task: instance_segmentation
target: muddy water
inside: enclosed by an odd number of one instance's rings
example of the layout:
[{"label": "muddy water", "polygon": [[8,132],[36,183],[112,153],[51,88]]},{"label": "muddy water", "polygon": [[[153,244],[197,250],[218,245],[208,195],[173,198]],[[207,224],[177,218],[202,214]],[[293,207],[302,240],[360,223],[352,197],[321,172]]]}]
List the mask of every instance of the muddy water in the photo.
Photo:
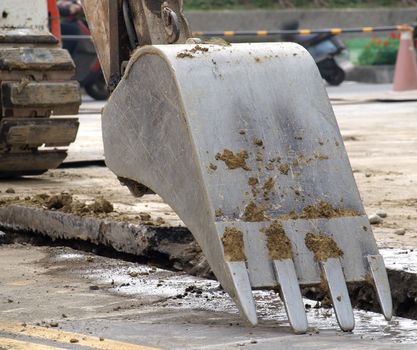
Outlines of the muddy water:
[{"label": "muddy water", "polygon": [[383,255],[385,263],[387,268],[406,271],[412,273],[417,273],[417,250],[411,249],[380,249],[380,253]]},{"label": "muddy water", "polygon": [[[157,301],[157,305],[166,308],[190,310],[191,309],[222,313],[231,313],[235,321],[238,311],[229,296],[220,289],[216,281],[202,279],[183,274],[176,273],[143,265],[118,262],[115,266],[108,264],[81,268],[72,272],[81,275],[95,283],[102,285],[107,285],[106,291],[115,294],[141,298],[149,298]],[[398,343],[406,343],[411,344],[417,342],[417,321],[396,317],[390,322],[385,321],[382,315],[371,312],[355,310],[356,327],[353,335],[368,339],[383,340]],[[277,294],[272,291],[253,291],[261,324],[269,324],[274,323],[284,326],[288,326],[284,306]],[[304,299],[309,323],[312,333],[318,332],[325,333],[339,329],[335,316],[332,309],[315,308],[316,301]],[[417,256],[416,252],[389,249],[382,251],[389,267],[395,266],[401,268],[406,264],[409,269],[417,269],[417,264],[410,263],[410,255],[417,263]],[[55,257],[57,261],[72,261],[85,259],[84,254],[63,254]]]}]

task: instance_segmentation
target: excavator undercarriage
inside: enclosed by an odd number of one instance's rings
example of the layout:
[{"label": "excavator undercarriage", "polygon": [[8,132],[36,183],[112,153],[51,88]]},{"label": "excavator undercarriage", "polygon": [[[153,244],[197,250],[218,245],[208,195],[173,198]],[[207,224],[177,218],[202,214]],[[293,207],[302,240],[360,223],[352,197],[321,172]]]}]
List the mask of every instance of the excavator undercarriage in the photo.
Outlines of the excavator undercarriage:
[{"label": "excavator undercarriage", "polygon": [[61,117],[67,115],[77,115],[80,102],[79,82],[71,81],[75,68],[69,53],[61,47],[58,39],[49,32],[47,24],[48,14],[46,2],[37,0],[20,7],[15,1],[1,1],[0,10],[4,15],[0,20],[0,177],[10,177],[28,175],[37,175],[60,165],[67,156],[66,147],[75,140],[78,128],[78,120],[74,118]]},{"label": "excavator undercarriage", "polygon": [[293,43],[229,44],[219,40],[204,42],[190,37],[190,31],[182,12],[182,1],[134,0],[83,0],[85,10],[107,82],[113,93],[103,111],[102,122],[106,164],[137,195],[145,195],[148,188],[159,195],[174,209],[196,238],[218,280],[236,303],[244,319],[253,325],[257,323],[256,306],[251,292],[255,288],[278,288],[285,305],[289,321],[296,333],[306,333],[308,326],[299,286],[316,285],[324,287],[331,299],[341,329],[348,332],[354,328],[354,317],[347,289],[347,282],[374,284],[384,315],[389,320],[392,316],[392,304],[386,270],[378,249],[355,182],[337,122],[315,62],[305,49]]}]

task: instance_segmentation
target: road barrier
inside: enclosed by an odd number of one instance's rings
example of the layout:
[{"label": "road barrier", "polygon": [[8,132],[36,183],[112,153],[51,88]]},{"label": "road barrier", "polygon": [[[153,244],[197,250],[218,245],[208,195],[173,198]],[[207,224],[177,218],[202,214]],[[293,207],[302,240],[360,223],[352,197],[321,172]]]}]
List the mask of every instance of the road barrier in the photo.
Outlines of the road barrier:
[{"label": "road barrier", "polygon": [[365,27],[347,28],[337,28],[315,29],[307,29],[285,30],[281,29],[277,30],[237,31],[209,31],[205,32],[201,31],[193,32],[193,36],[198,37],[225,37],[248,36],[258,36],[263,37],[267,36],[288,35],[300,35],[323,34],[329,34],[336,35],[352,33],[371,33],[378,32],[401,31],[405,28],[409,28],[409,26],[403,25],[398,25],[394,26]]},{"label": "road barrier", "polygon": [[[300,35],[323,34],[330,34],[335,35],[355,33],[373,33],[380,32],[403,31],[407,28],[411,28],[407,25],[396,25],[394,26],[361,27],[351,28],[337,28],[315,29],[280,30],[268,30],[246,31],[196,31],[192,33],[194,37],[227,37],[250,36],[256,36],[261,37],[285,35]],[[91,37],[87,35],[63,35],[62,40],[91,40]]]}]

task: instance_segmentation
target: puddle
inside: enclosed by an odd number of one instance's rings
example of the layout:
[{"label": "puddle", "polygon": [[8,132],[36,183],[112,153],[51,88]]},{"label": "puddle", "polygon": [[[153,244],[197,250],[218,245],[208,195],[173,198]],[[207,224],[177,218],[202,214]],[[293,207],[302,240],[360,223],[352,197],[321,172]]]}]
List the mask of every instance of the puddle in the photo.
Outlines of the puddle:
[{"label": "puddle", "polygon": [[57,262],[65,261],[76,260],[85,259],[86,256],[84,254],[72,253],[65,253],[55,256],[53,260]]},{"label": "puddle", "polygon": [[384,258],[385,264],[387,268],[406,271],[412,273],[417,273],[417,250],[411,249],[380,249],[379,251]]},{"label": "puddle", "polygon": [[[213,312],[224,312],[238,314],[238,310],[229,296],[219,288],[219,282],[195,277],[185,274],[177,273],[144,265],[130,263],[122,261],[97,257],[92,265],[79,267],[71,272],[79,274],[97,284],[109,286],[102,288],[108,292],[131,297],[143,298],[150,297],[159,301],[159,305],[171,308],[202,310]],[[355,316],[356,326],[353,334],[362,338],[409,344],[416,343],[417,335],[417,321],[396,317],[388,323],[381,314],[359,310],[355,310]],[[253,292],[257,307],[258,317],[262,320],[288,326],[287,318],[284,306],[277,294],[272,291],[259,290]],[[304,299],[309,324],[312,329],[317,329],[321,332],[332,331],[339,328],[334,313],[332,309],[314,308],[316,302],[308,299]],[[417,252],[410,249],[380,249],[388,268],[405,270],[409,272],[417,272]],[[77,261],[86,258],[84,254],[64,252],[53,257],[55,261]]]}]

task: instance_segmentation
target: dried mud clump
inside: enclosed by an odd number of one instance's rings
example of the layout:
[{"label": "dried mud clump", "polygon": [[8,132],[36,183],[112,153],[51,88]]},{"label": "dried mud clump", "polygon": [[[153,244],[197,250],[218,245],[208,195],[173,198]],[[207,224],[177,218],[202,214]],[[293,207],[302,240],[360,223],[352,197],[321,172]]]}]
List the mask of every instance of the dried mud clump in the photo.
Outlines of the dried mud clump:
[{"label": "dried mud clump", "polygon": [[217,208],[215,211],[215,215],[217,218],[220,217],[224,216],[224,214],[222,210],[223,209]]},{"label": "dried mud clump", "polygon": [[308,233],[305,238],[305,243],[307,247],[314,255],[315,261],[325,261],[330,258],[334,258],[343,257],[343,252],[337,245],[335,241],[330,237],[318,234]]},{"label": "dried mud clump", "polygon": [[114,211],[114,207],[113,206],[110,202],[103,198],[99,198],[101,199],[96,199],[89,207],[90,210],[95,213],[110,213]]},{"label": "dried mud clump", "polygon": [[263,146],[263,142],[262,140],[258,138],[254,138],[253,140],[253,144],[257,146],[261,147]]},{"label": "dried mud clump", "polygon": [[210,50],[207,48],[205,48],[199,45],[196,45],[193,49],[189,50],[185,50],[177,54],[177,58],[193,58],[196,57],[192,54],[195,54],[197,52],[207,52]]},{"label": "dried mud clump", "polygon": [[304,219],[327,218],[339,217],[354,216],[358,216],[358,214],[355,210],[347,208],[335,208],[330,204],[324,201],[321,201],[314,205],[310,205],[304,208],[302,213],[299,216],[299,218]]},{"label": "dried mud clump", "polygon": [[259,222],[267,220],[264,214],[265,209],[261,207],[259,207],[252,201],[246,206],[243,217],[244,221],[249,222]]},{"label": "dried mud clump", "polygon": [[190,52],[186,51],[182,52],[179,52],[176,57],[179,58],[183,59],[186,58],[194,58],[194,57]]},{"label": "dried mud clump", "polygon": [[202,52],[207,52],[210,50],[207,48],[203,47],[199,45],[196,45],[193,49],[189,50],[191,53]]},{"label": "dried mud clump", "polygon": [[141,221],[150,221],[152,218],[150,214],[146,213],[139,213],[139,217]]},{"label": "dried mud clump", "polygon": [[281,174],[286,175],[288,175],[290,168],[291,167],[287,164],[280,164],[278,168],[278,170],[279,170]]},{"label": "dried mud clump", "polygon": [[245,261],[246,259],[244,248],[243,233],[239,230],[235,228],[226,227],[223,235],[222,242],[224,247],[225,261]]},{"label": "dried mud clump", "polygon": [[42,194],[34,196],[31,200],[34,204],[42,205],[45,209],[61,211],[66,213],[70,213],[82,216],[88,214],[106,214],[110,213],[114,211],[113,205],[107,200],[103,198],[98,198],[94,200],[92,204],[87,204],[83,202],[75,200],[71,194],[66,193],[62,193],[58,195],[54,195],[50,196],[46,194]]},{"label": "dried mud clump", "polygon": [[226,165],[229,169],[236,169],[241,168],[247,171],[251,170],[246,163],[246,161],[249,157],[247,151],[242,151],[236,154],[228,149],[224,149],[223,154],[219,153],[216,154],[215,159],[218,160],[224,161]]},{"label": "dried mud clump", "polygon": [[252,187],[257,185],[259,182],[258,178],[254,177],[250,177],[248,181],[249,186],[253,186]]},{"label": "dried mud clump", "polygon": [[72,196],[70,194],[62,193],[61,194],[48,197],[44,199],[44,206],[49,210],[51,210],[70,209],[72,204],[73,200]]},{"label": "dried mud clump", "polygon": [[284,230],[280,223],[277,222],[272,224],[268,227],[261,230],[261,232],[265,233],[267,238],[267,246],[269,253],[269,258],[272,260],[284,260],[292,258],[292,248],[291,243]]},{"label": "dried mud clump", "polygon": [[217,166],[211,163],[210,162],[209,169],[210,169],[214,171],[218,170],[217,169]]},{"label": "dried mud clump", "polygon": [[267,192],[271,191],[273,188],[275,184],[274,180],[272,179],[274,178],[269,178],[265,183],[263,186],[263,190]]},{"label": "dried mud clump", "polygon": [[264,159],[264,157],[262,153],[261,152],[257,152],[256,155],[256,161],[263,161]]}]

